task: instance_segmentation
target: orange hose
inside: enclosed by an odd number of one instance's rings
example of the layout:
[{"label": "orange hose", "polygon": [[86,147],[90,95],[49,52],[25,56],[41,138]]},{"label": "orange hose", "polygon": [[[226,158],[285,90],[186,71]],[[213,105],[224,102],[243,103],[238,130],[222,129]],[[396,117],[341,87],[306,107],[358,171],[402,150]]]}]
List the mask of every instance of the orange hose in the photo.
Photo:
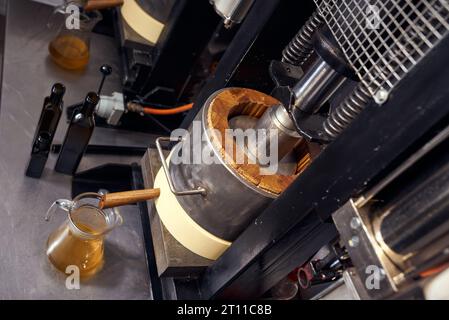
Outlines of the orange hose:
[{"label": "orange hose", "polygon": [[439,266],[432,268],[429,269],[420,273],[419,275],[424,278],[432,276],[437,274],[445,270],[449,267],[449,263],[446,263]]},{"label": "orange hose", "polygon": [[157,115],[171,115],[181,113],[188,110],[192,109],[193,105],[193,103],[170,109],[158,109],[146,107],[143,108],[143,112],[146,114]]}]

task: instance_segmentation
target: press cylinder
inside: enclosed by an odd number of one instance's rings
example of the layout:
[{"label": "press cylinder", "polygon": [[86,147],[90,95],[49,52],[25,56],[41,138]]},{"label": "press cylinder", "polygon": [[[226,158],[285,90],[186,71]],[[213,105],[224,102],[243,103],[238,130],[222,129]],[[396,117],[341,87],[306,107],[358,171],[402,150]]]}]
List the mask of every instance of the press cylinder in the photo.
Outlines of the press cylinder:
[{"label": "press cylinder", "polygon": [[[233,141],[229,134],[230,120],[237,116],[246,116],[255,122],[269,109],[280,104],[277,100],[260,92],[248,89],[230,88],[218,91],[208,99],[189,129],[188,137],[174,147],[171,153],[168,169],[175,190],[196,190],[201,187],[206,191],[202,194],[176,196],[165,186],[154,185],[161,188],[161,197],[156,200],[156,207],[163,223],[171,234],[183,245],[194,252],[210,259],[216,259],[257,217],[308,165],[310,157],[305,146],[299,147],[293,165],[295,169],[292,175],[264,174],[258,164],[248,162],[247,150],[234,145],[231,152],[225,148],[225,141]],[[177,208],[177,219],[169,212],[173,206]],[[236,161],[241,155],[246,160],[242,163]],[[158,172],[157,181],[166,181],[161,179],[162,172]],[[210,244],[213,253],[208,252],[206,242]],[[207,155],[207,162],[197,155]],[[193,241],[194,237],[199,241]],[[167,204],[171,201],[172,205]]]},{"label": "press cylinder", "polygon": [[[170,174],[177,189],[182,190],[195,188],[199,186],[206,189],[206,195],[183,196],[177,198],[181,205],[193,220],[213,234],[225,240],[232,241],[242,232],[255,217],[265,207],[277,196],[274,190],[264,189],[252,183],[250,175],[245,173],[244,166],[237,167],[225,161],[224,156],[223,141],[218,141],[217,137],[211,136],[212,130],[220,130],[216,124],[223,125],[230,115],[225,110],[238,101],[233,102],[239,96],[244,97],[253,91],[239,90],[234,96],[226,90],[213,95],[206,101],[205,106],[195,119],[189,131],[191,140],[187,142],[187,149],[193,163],[187,164],[170,165]],[[211,164],[199,163],[195,158],[200,155],[211,155]],[[202,140],[200,147],[193,131],[195,126],[200,127]],[[266,101],[275,104],[276,100],[268,96],[263,96]],[[181,144],[176,147],[175,152],[180,150],[185,146]],[[229,103],[228,107],[222,103]],[[252,169],[257,169],[255,164]],[[256,96],[262,96],[260,92]],[[224,132],[221,138],[225,138]]]}]

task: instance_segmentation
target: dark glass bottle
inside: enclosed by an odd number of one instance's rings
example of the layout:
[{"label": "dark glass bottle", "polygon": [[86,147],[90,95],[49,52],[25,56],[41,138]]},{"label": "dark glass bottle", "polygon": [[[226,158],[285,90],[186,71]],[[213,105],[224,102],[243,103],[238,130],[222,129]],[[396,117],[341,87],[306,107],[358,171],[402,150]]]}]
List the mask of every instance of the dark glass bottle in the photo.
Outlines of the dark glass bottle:
[{"label": "dark glass bottle", "polygon": [[73,175],[76,171],[88,145],[95,126],[94,116],[94,112],[100,98],[96,93],[90,92],[86,97],[83,106],[74,112],[73,114],[63,143],[61,149],[55,168],[56,171],[61,173]]},{"label": "dark glass bottle", "polygon": [[63,104],[63,97],[65,93],[65,89],[64,85],[57,83],[52,87],[51,95],[45,98],[43,107],[33,140],[32,147],[31,158],[25,173],[27,176],[35,178],[40,178],[44,169],[55,133],[62,114]]}]

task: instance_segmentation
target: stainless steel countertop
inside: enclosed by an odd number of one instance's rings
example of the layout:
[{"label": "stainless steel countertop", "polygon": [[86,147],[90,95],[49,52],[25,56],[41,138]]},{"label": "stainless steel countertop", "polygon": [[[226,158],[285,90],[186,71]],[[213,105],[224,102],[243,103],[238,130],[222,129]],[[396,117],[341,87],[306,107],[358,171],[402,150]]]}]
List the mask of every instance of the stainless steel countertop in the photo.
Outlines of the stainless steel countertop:
[{"label": "stainless steel countertop", "polygon": [[[93,35],[91,45],[91,61],[85,73],[73,73],[67,72],[54,65],[48,58],[47,45],[55,34],[46,28],[46,22],[53,8],[26,0],[15,0],[10,2],[7,18],[2,96],[0,112],[0,272],[0,299],[151,299],[140,217],[137,207],[131,206],[119,208],[125,220],[124,225],[111,232],[106,241],[105,267],[100,274],[86,283],[81,283],[81,290],[68,290],[65,286],[65,277],[50,266],[45,254],[45,245],[49,233],[67,218],[62,214],[56,216],[49,222],[44,221],[45,212],[55,199],[70,197],[71,177],[55,173],[53,169],[56,159],[55,155],[51,155],[42,178],[38,180],[25,177],[24,172],[31,150],[31,142],[44,99],[54,82],[63,82],[67,88],[65,106],[81,101],[88,91],[97,89],[100,78],[98,67],[104,63],[110,64],[116,72],[107,80],[102,94],[109,94],[120,89],[119,60],[114,40],[100,35]],[[96,128],[91,143],[143,146],[150,144],[149,135]],[[84,158],[80,166],[81,171],[109,162],[118,163],[138,162],[140,158],[132,157],[104,156],[89,155]],[[62,117],[54,143],[62,141],[67,125]]]}]

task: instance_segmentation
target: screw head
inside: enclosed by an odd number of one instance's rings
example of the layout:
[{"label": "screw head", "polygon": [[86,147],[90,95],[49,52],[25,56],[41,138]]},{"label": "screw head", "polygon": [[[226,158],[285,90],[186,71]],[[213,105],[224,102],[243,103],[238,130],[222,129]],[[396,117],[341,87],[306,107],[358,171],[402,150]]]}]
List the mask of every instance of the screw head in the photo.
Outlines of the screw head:
[{"label": "screw head", "polygon": [[353,217],[350,222],[350,227],[355,230],[359,229],[362,225],[361,220],[357,217]]},{"label": "screw head", "polygon": [[356,247],[358,246],[360,242],[360,238],[357,236],[353,236],[348,242],[349,246],[352,247]]},{"label": "screw head", "polygon": [[228,17],[224,19],[224,25],[226,29],[227,27],[227,29],[231,27],[232,26],[232,22],[231,18]]},{"label": "screw head", "polygon": [[389,98],[389,94],[385,89],[381,88],[375,93],[374,98],[375,102],[380,105],[384,104],[388,99]]}]

